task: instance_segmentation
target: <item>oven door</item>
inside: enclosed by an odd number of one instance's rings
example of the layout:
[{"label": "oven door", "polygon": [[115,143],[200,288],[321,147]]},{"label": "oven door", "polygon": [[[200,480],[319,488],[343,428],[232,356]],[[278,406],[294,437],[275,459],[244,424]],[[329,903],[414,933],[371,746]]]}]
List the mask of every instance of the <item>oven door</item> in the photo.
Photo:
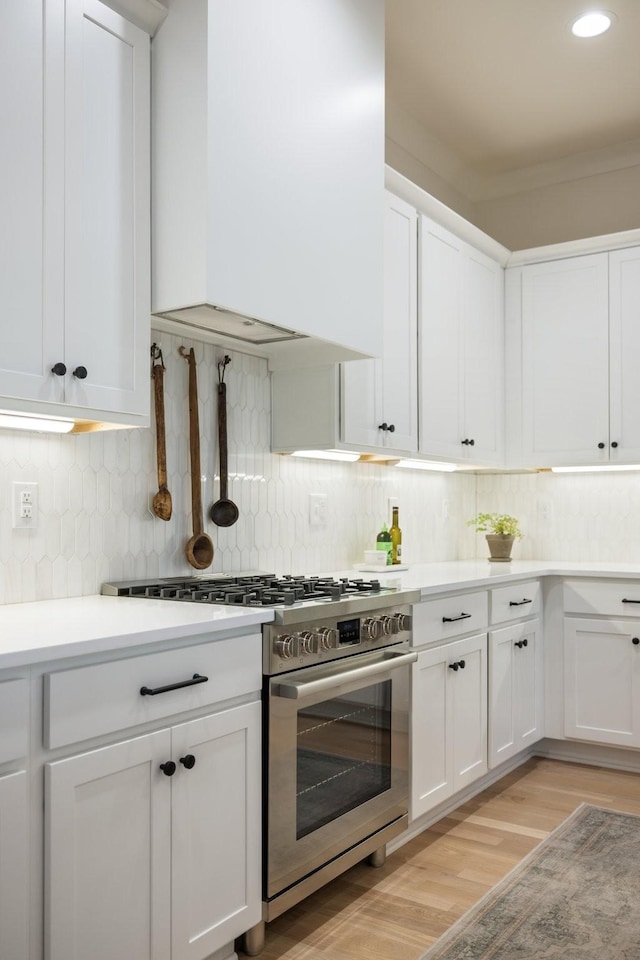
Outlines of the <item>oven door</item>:
[{"label": "oven door", "polygon": [[267,783],[267,900],[408,812],[408,698],[410,665],[418,655],[402,645],[397,647],[355,656],[272,678],[269,683]]}]

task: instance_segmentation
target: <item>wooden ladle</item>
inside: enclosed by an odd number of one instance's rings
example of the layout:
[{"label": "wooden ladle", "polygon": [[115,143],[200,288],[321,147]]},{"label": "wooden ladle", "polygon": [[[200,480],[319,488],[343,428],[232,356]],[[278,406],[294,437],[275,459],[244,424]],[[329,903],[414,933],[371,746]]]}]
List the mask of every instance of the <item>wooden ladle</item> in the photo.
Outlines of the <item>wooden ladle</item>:
[{"label": "wooden ladle", "polygon": [[172,499],[167,485],[164,395],[164,364],[161,350],[153,343],[152,350],[152,358],[160,361],[152,365],[152,376],[154,383],[157,463],[158,491],[154,496],[152,502],[152,509],[155,516],[162,520],[167,521],[172,517]]},{"label": "wooden ladle", "polygon": [[210,518],[217,525],[223,527],[231,526],[238,520],[239,510],[236,504],[228,498],[228,455],[227,430],[226,385],[224,381],[224,369],[231,359],[227,356],[218,363],[218,432],[219,454],[220,497],[212,506],[210,512]]},{"label": "wooden ladle", "polygon": [[212,564],[214,553],[214,546],[212,540],[203,530],[203,515],[201,489],[200,444],[196,367],[194,349],[192,348],[187,352],[181,345],[178,352],[187,360],[189,367],[189,436],[192,500],[193,535],[186,544],[185,552],[188,562],[197,569],[204,569]]}]

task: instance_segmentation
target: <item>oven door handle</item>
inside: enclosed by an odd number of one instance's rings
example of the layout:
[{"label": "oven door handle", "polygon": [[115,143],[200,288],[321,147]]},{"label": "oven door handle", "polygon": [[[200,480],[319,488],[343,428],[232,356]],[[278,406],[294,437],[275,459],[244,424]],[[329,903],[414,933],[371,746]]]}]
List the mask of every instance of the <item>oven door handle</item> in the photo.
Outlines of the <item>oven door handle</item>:
[{"label": "oven door handle", "polygon": [[300,699],[328,691],[336,692],[339,687],[346,683],[350,685],[361,680],[366,680],[417,661],[419,655],[414,651],[404,654],[388,655],[382,660],[360,667],[351,668],[338,675],[323,677],[316,680],[305,681],[292,681],[275,685],[272,689],[272,695],[290,699]]}]

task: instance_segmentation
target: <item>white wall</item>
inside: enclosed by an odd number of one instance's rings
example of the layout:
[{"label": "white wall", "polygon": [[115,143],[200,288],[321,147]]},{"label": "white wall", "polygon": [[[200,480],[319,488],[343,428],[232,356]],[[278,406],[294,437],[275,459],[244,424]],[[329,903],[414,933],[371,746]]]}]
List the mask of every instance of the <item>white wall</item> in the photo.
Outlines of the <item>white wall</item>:
[{"label": "white wall", "polygon": [[[178,345],[194,346],[198,363],[204,502],[207,509],[218,494],[218,482],[214,483],[217,361],[225,351],[178,337],[161,335],[165,364],[168,482],[173,501],[173,517],[168,523],[154,518],[148,507],[156,489],[155,430],[129,430],[64,437],[0,431],[0,604],[95,593],[106,580],[193,574],[184,557],[184,546],[191,533],[190,482],[188,448],[187,363],[178,355]],[[276,573],[316,573],[346,568],[362,558],[363,549],[372,547],[381,523],[389,520],[387,497],[398,496],[405,555],[410,561],[472,557],[476,539],[463,522],[475,512],[475,476],[427,475],[370,464],[332,464],[281,457],[269,453],[270,397],[266,361],[234,352],[226,375],[229,402],[230,496],[240,507],[240,520],[231,529],[205,525],[215,544],[214,572],[259,569]],[[12,531],[10,493],[12,480],[39,482],[38,529]],[[308,526],[308,493],[327,493],[329,525],[323,529]],[[448,501],[449,519],[443,520],[442,500]]]}]

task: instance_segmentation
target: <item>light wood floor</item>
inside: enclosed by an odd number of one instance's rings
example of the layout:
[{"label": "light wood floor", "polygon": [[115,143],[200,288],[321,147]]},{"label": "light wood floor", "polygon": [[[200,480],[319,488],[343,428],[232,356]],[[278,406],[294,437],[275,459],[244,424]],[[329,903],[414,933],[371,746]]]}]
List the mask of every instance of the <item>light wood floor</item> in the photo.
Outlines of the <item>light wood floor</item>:
[{"label": "light wood floor", "polygon": [[583,801],[640,815],[640,775],[555,761],[534,758],[388,857],[385,865],[377,870],[361,863],[267,926],[266,946],[261,960],[416,960],[438,937],[489,890]]}]

